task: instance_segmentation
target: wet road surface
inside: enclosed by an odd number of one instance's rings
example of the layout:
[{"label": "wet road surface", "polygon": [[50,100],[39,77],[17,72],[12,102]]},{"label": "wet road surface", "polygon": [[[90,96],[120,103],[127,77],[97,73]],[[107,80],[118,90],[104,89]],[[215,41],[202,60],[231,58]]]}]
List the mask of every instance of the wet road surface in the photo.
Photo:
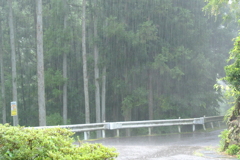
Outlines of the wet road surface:
[{"label": "wet road surface", "polygon": [[166,135],[150,136],[130,137],[116,138],[110,138],[93,141],[92,143],[102,143],[103,145],[116,148],[119,155],[118,160],[179,160],[232,160],[237,158],[227,156],[216,152],[219,145],[219,140],[220,140],[218,136],[222,130],[216,130],[218,131],[204,132],[189,133],[177,134]]}]

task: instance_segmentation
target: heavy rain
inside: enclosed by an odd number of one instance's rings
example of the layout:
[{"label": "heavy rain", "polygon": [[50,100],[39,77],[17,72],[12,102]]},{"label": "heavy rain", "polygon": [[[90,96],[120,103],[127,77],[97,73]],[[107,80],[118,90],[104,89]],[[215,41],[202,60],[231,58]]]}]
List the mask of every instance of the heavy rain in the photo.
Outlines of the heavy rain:
[{"label": "heavy rain", "polygon": [[[16,126],[50,126],[97,123],[191,118],[229,115],[229,121],[238,120],[239,109],[239,90],[238,41],[238,31],[239,5],[238,0],[232,1],[225,0],[218,2],[211,0],[35,0],[0,0],[0,44],[1,90],[0,107],[1,123]],[[128,129],[119,131],[121,136],[142,135],[148,135],[148,128],[137,128],[132,130]],[[177,127],[157,127],[152,129],[152,133],[166,134],[179,132]],[[90,134],[92,138],[100,138],[102,133],[98,131]],[[107,137],[113,137],[117,132],[106,132]],[[213,133],[217,141],[220,130]],[[189,128],[185,126],[184,131],[188,132]],[[78,134],[82,138],[83,134]]]}]

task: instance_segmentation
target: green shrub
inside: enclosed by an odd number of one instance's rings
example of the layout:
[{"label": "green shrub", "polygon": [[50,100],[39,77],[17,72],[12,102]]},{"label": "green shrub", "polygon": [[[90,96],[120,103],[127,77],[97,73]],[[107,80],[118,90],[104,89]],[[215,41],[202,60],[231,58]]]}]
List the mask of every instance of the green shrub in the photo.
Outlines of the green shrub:
[{"label": "green shrub", "polygon": [[237,158],[240,159],[240,155],[238,153]]},{"label": "green shrub", "polygon": [[[51,114],[46,117],[47,125],[51,126],[58,125],[63,125],[63,120],[62,116],[58,113],[55,113]],[[67,124],[70,124],[71,122],[69,118],[67,121]]]},{"label": "green shrub", "polygon": [[118,156],[114,148],[108,148],[100,144],[92,144],[84,143],[80,146],[73,145],[74,139],[70,137],[74,134],[74,133],[66,129],[57,128],[45,129],[36,129],[21,127],[14,127],[7,125],[0,125],[0,159],[3,160],[77,160],[75,159],[84,160],[102,160],[113,159]]},{"label": "green shrub", "polygon": [[228,139],[229,131],[230,130],[225,129],[224,132],[223,130],[219,136],[221,138],[220,141],[220,151],[225,151],[227,149],[229,142],[229,137]]},{"label": "green shrub", "polygon": [[232,145],[230,145],[227,150],[226,149],[227,154],[232,155],[236,155],[239,151],[240,147],[238,145],[234,144]]}]

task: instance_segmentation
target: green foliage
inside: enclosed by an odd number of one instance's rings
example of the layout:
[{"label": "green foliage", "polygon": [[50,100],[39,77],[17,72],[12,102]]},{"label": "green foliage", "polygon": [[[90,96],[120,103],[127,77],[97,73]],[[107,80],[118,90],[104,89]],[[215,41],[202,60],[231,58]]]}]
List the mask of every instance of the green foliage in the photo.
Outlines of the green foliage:
[{"label": "green foliage", "polygon": [[[231,46],[232,34],[236,32],[234,27],[228,28],[219,21],[215,21],[205,16],[202,7],[206,4],[201,0],[184,1],[180,0],[105,0],[103,1],[89,1],[86,13],[86,26],[87,34],[86,41],[87,49],[90,111],[92,123],[95,119],[95,104],[94,67],[93,54],[95,41],[99,48],[99,66],[100,76],[99,81],[101,85],[103,67],[107,67],[106,80],[106,116],[107,121],[122,121],[127,112],[132,113],[132,120],[139,120],[148,119],[148,93],[152,93],[153,97],[152,105],[155,119],[183,117],[194,117],[206,115],[213,115],[217,113],[219,95],[211,88],[215,83],[216,73],[219,73],[221,77],[225,75],[223,68],[227,54]],[[46,106],[49,124],[61,124],[61,116],[54,113],[62,113],[63,84],[67,81],[67,98],[68,112],[72,123],[84,123],[84,100],[81,49],[81,9],[82,1],[70,0],[65,5],[64,0],[48,0],[43,3],[43,30]],[[38,111],[37,98],[36,53],[35,20],[35,1],[25,0],[23,1],[13,1],[14,22],[16,33],[16,39],[18,86],[18,99],[20,124],[28,126],[36,126],[38,121],[37,115]],[[10,52],[7,1],[1,1],[2,26],[2,42],[5,79],[6,102],[10,102],[12,98],[11,69],[11,57]],[[93,17],[96,13],[98,20],[97,25],[98,37],[93,39]],[[63,78],[63,55],[67,55],[67,79]],[[152,91],[149,92],[149,73],[152,73]],[[11,123],[12,119],[9,108],[7,108],[7,121]],[[227,0],[211,0],[211,6],[215,3],[219,4]]]},{"label": "green foliage", "polygon": [[[54,113],[50,115],[49,114],[46,118],[48,127],[49,126],[63,125],[63,120],[62,116],[58,113]],[[70,119],[68,119],[67,122],[67,124],[71,124]]]},{"label": "green foliage", "polygon": [[5,160],[59,160],[57,159],[74,160],[78,159],[87,160],[92,160],[109,159],[113,159],[118,156],[114,148],[108,148],[100,144],[92,144],[84,143],[79,147],[73,144],[74,140],[71,137],[74,133],[66,129],[57,128],[47,129],[36,129],[21,127],[14,127],[7,125],[0,125],[0,159]]},{"label": "green foliage", "polygon": [[140,43],[144,44],[148,42],[149,41],[153,40],[157,40],[157,29],[155,25],[154,26],[152,21],[147,21],[142,24],[140,24],[140,28],[137,33],[137,37],[139,38]]},{"label": "green foliage", "polygon": [[226,78],[225,79],[234,87],[234,91],[238,94],[239,94],[240,88],[240,57],[240,36],[238,36],[235,40],[234,47],[230,53],[229,61],[231,60],[235,60],[233,61],[235,62],[225,67],[226,74]]},{"label": "green foliage", "polygon": [[[229,61],[233,61],[233,63],[225,67],[225,69],[226,75],[225,80],[228,81],[231,86],[230,87],[229,93],[231,93],[232,97],[234,97],[236,100],[234,107],[230,108],[228,112],[227,113],[230,118],[228,119],[233,119],[231,118],[233,117],[237,117],[239,114],[239,108],[240,88],[240,50],[240,36],[238,36],[235,40],[234,47],[230,53]],[[234,119],[236,118],[233,118]]]},{"label": "green foliage", "polygon": [[216,16],[216,15],[220,13],[219,11],[221,7],[223,7],[225,4],[226,6],[229,1],[227,0],[204,0],[208,3],[207,4],[203,9],[206,11],[210,12],[211,14]]},{"label": "green foliage", "polygon": [[238,145],[234,144],[232,145],[230,145],[227,150],[226,149],[227,154],[231,155],[235,155],[239,152],[240,148]]},{"label": "green foliage", "polygon": [[122,104],[123,115],[126,115],[128,110],[131,109],[135,108],[133,107],[138,107],[144,105],[146,105],[147,101],[146,97],[146,93],[147,93],[145,89],[143,88],[136,88],[138,89],[134,90],[132,94],[127,96],[123,99]]},{"label": "green foliage", "polygon": [[219,136],[221,138],[220,141],[220,150],[223,151],[226,149],[226,144],[230,143],[229,142],[229,137],[228,139],[229,131],[230,130],[225,129],[224,132],[223,130]]},{"label": "green foliage", "polygon": [[239,18],[240,14],[239,7],[239,0],[208,0],[204,0],[208,3],[203,8],[204,11],[207,11],[212,15],[216,16],[221,13],[222,10],[223,12],[223,9],[230,9],[231,13],[224,13],[223,18],[224,20],[233,19],[239,23]]},{"label": "green foliage", "polygon": [[[45,76],[46,86],[49,87],[54,87],[52,88],[59,86],[64,85],[62,84],[66,81],[63,78],[62,73],[58,70],[54,71],[53,68],[49,68],[46,72],[45,70]],[[56,96],[57,96],[61,93],[56,94],[52,93]]]},{"label": "green foliage", "polygon": [[148,128],[134,128],[136,129],[131,129],[131,134],[135,136],[149,135],[148,134]]},{"label": "green foliage", "polygon": [[117,39],[118,37],[120,40],[124,40],[128,35],[126,31],[126,27],[124,23],[122,23],[118,22],[116,17],[109,17],[107,20],[108,24],[107,27],[103,28],[104,33],[105,33],[108,38],[113,38],[113,37],[117,38],[114,36],[118,35]]},{"label": "green foliage", "polygon": [[[231,63],[225,67],[226,77],[223,79],[225,80],[229,83],[230,89],[228,89],[226,93],[227,93],[228,97],[234,98],[235,100],[235,105],[228,110],[225,117],[229,126],[228,130],[223,131],[220,136],[221,137],[220,144],[220,148],[222,151],[226,151],[227,154],[234,155],[239,154],[239,149],[240,151],[239,141],[234,138],[237,136],[239,136],[238,131],[239,130],[238,125],[235,125],[234,122],[239,115],[240,103],[239,101],[240,97],[240,44],[240,36],[238,35],[235,39],[234,46],[230,53],[230,56],[228,60]],[[234,1],[220,0],[219,1],[213,0],[207,0],[207,4],[204,9],[206,10],[210,10],[210,14],[216,15],[220,13],[220,9],[226,8],[230,8],[231,11],[233,11],[234,19],[239,19],[240,14],[238,4],[239,4],[239,0]],[[226,21],[229,17],[228,13],[225,11],[223,12],[227,15],[223,17]],[[239,159],[240,157],[239,155],[238,155]]]},{"label": "green foliage", "polygon": [[[225,120],[228,124],[229,120],[229,116],[230,118],[235,108],[235,106],[233,106],[229,108],[226,112],[224,118],[224,122]],[[237,116],[236,114],[235,116]]]}]

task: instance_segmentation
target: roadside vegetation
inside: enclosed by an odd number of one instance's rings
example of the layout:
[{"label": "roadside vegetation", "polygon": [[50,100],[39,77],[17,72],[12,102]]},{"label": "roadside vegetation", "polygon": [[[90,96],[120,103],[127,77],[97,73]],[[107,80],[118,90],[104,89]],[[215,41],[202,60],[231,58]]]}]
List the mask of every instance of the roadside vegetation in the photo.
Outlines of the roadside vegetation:
[{"label": "roadside vegetation", "polygon": [[[227,95],[231,95],[234,99],[233,105],[226,113],[225,119],[228,126],[228,128],[221,133],[220,150],[224,152],[229,155],[236,155],[240,160],[240,36],[238,32],[238,36],[234,40],[234,46],[230,53],[227,66],[225,66],[225,71],[226,75],[223,79],[228,83],[228,88]],[[220,12],[225,13],[223,19],[228,23],[233,21],[240,22],[239,19],[240,14],[239,9],[239,0],[232,1],[226,0],[217,1],[213,0],[206,0],[207,4],[204,9],[208,11],[213,15],[217,16]],[[226,10],[230,10],[232,12],[226,13]]]},{"label": "roadside vegetation", "polygon": [[218,136],[221,138],[220,143],[220,148],[219,148],[221,152],[223,152],[229,155],[236,156],[237,156],[238,159],[240,159],[240,148],[239,144],[230,144],[231,140],[230,138],[231,136],[230,131],[226,129],[227,130],[222,131],[220,135]]},{"label": "roadside vegetation", "polygon": [[4,125],[0,125],[0,159],[3,160],[64,160],[108,160],[112,160],[116,158],[118,154],[114,148],[110,148],[106,147],[101,144],[80,143],[79,146],[73,144],[74,140],[72,137],[74,133],[66,129],[59,128],[43,129],[37,129],[22,127],[14,127],[6,124]]},{"label": "roadside vegetation", "polygon": [[[219,14],[218,18],[206,16],[202,9],[206,3],[202,0],[183,1],[179,0],[63,0],[41,0],[36,1],[30,0],[1,0],[0,9],[3,18],[0,21],[0,55],[1,81],[0,116],[2,116],[2,123],[8,123],[13,124],[9,102],[16,100],[19,125],[26,126],[75,124],[126,121],[169,119],[208,116],[218,115],[223,110],[220,105],[221,93],[214,90],[213,86],[216,82],[217,75],[221,77],[225,76],[223,67],[227,64],[228,51],[232,48],[231,38],[236,37],[237,28],[235,24],[224,26],[220,17],[225,13]],[[38,54],[43,55],[44,74],[38,76]],[[42,47],[37,42],[37,25],[42,26],[42,34],[39,38],[42,42]],[[35,14],[38,8],[42,8],[42,14]],[[10,53],[15,51],[15,62]],[[16,65],[16,71],[11,68],[12,63]],[[42,23],[37,21],[37,15],[42,19]],[[38,53],[37,48],[43,48],[42,53]],[[39,79],[44,80],[39,88]],[[13,92],[18,98],[13,98]],[[11,22],[11,35],[9,22]],[[41,101],[37,99],[41,97]]]}]

